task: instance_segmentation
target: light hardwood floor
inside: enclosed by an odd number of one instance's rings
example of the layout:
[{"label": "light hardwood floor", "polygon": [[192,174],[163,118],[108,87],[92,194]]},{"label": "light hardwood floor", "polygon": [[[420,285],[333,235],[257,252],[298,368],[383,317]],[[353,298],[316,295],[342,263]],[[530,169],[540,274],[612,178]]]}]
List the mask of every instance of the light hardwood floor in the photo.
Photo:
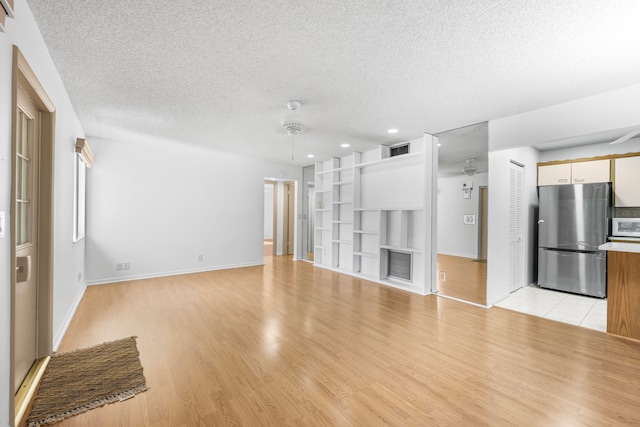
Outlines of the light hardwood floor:
[{"label": "light hardwood floor", "polygon": [[[483,305],[486,304],[486,276],[487,266],[486,262],[481,262],[468,258],[448,255],[438,254],[437,258],[438,280],[438,290],[441,295],[449,296]],[[446,280],[441,280],[440,272],[444,272]]]},{"label": "light hardwood floor", "polygon": [[129,400],[100,408],[64,421],[59,426],[205,426],[226,425],[429,426],[490,425],[511,426],[640,425],[640,342],[622,339],[595,331],[498,308],[487,309],[435,296],[419,296],[318,268],[306,262],[292,262],[290,257],[266,257],[264,266],[160,278],[91,287],[87,290],[59,350],[66,351],[136,334],[149,390]]}]

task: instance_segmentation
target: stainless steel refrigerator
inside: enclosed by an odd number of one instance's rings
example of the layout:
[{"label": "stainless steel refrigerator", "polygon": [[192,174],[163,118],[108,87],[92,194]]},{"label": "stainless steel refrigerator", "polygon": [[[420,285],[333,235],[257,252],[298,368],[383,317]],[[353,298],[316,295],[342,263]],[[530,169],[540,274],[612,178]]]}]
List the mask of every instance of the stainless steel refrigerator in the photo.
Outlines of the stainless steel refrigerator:
[{"label": "stainless steel refrigerator", "polygon": [[538,186],[539,204],[538,241],[538,285],[541,287],[603,298],[606,297],[607,275],[606,251],[599,251],[598,246],[606,242],[611,230],[611,183],[545,186]]}]

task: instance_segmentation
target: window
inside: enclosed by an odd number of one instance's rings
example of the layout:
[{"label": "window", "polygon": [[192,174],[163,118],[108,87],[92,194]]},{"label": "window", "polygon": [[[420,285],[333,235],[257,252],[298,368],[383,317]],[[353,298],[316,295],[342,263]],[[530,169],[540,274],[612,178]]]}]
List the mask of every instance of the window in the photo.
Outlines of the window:
[{"label": "window", "polygon": [[87,166],[81,154],[76,152],[74,154],[75,158],[74,185],[74,214],[73,243],[77,242],[85,236],[85,220],[86,198],[86,168]]}]

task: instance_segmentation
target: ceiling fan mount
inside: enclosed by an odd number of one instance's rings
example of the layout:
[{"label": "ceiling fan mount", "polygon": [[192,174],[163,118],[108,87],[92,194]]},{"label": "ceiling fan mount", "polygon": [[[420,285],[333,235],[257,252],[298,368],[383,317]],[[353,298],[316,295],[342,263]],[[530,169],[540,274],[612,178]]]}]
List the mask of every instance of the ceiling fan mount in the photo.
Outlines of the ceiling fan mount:
[{"label": "ceiling fan mount", "polygon": [[477,160],[474,158],[470,158],[465,160],[466,165],[463,167],[462,171],[465,175],[472,176],[478,171],[477,165],[476,167],[474,163]]},{"label": "ceiling fan mount", "polygon": [[301,101],[292,100],[287,102],[287,107],[293,114],[284,118],[281,124],[284,129],[289,136],[293,136],[297,135],[301,133],[305,130],[305,125],[299,118],[295,116],[295,112],[301,108]]}]

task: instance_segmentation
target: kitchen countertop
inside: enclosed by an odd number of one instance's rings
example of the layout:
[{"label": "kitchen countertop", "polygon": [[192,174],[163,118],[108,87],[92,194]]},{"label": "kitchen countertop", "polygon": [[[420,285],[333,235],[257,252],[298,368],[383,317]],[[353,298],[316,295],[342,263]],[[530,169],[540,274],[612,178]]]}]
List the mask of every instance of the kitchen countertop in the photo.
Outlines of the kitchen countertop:
[{"label": "kitchen countertop", "polygon": [[599,250],[613,251],[624,252],[636,253],[640,253],[640,243],[613,242],[610,242],[603,244],[598,247]]},{"label": "kitchen countertop", "polygon": [[607,238],[610,241],[619,241],[636,242],[640,243],[640,237],[622,236],[611,236]]}]

